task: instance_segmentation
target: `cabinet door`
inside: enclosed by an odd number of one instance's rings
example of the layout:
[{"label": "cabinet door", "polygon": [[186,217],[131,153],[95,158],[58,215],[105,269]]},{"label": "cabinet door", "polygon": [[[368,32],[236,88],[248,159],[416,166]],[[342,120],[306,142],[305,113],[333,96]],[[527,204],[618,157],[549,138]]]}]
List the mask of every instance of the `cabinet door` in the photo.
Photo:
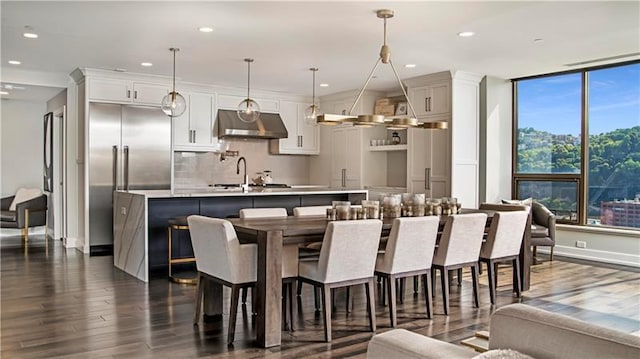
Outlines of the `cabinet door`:
[{"label": "cabinet door", "polygon": [[213,112],[213,96],[209,94],[199,93],[192,93],[189,98],[190,112],[189,118],[190,128],[193,132],[193,139],[192,140],[193,144],[200,146],[208,146],[212,144],[213,136]]},{"label": "cabinet door", "polygon": [[423,192],[432,197],[437,197],[448,196],[450,185],[450,162],[449,135],[447,131],[443,131],[419,129],[408,129],[408,188],[409,192],[419,193]]},{"label": "cabinet door", "polygon": [[332,132],[332,172],[331,176],[332,180],[332,186],[338,184],[337,187],[343,187],[344,185],[343,171],[346,171],[346,134],[345,129],[334,129]]},{"label": "cabinet door", "polygon": [[300,137],[301,147],[302,153],[307,154],[319,154],[320,149],[319,142],[319,129],[317,124],[313,123],[308,123],[305,121],[304,114],[305,109],[310,105],[308,104],[298,104],[298,133]]},{"label": "cabinet door", "polygon": [[362,160],[361,162],[363,148],[362,147],[362,130],[359,128],[347,128],[345,131],[345,150],[344,154],[346,171],[346,177],[349,183],[348,187],[358,187],[361,180],[362,166]]},{"label": "cabinet door", "polygon": [[189,95],[185,93],[185,97],[187,101],[187,107],[185,111],[182,115],[176,117],[172,117],[173,147],[187,146],[191,146],[193,139],[193,134],[191,130],[189,119],[190,114]]},{"label": "cabinet door", "polygon": [[279,140],[279,145],[280,153],[285,153],[289,154],[298,152],[300,148],[300,137],[298,133],[298,115],[299,113],[298,108],[299,104],[295,102],[285,101],[281,101],[280,108],[280,114],[288,133],[288,138]]},{"label": "cabinet door", "polygon": [[132,101],[132,86],[131,81],[111,79],[89,79],[89,98],[91,101],[110,102],[114,102],[127,103]]},{"label": "cabinet door", "polygon": [[170,91],[167,86],[161,85],[142,83],[133,83],[133,102],[141,104],[155,105],[160,106],[163,98],[167,95]]},{"label": "cabinet door", "polygon": [[415,110],[418,117],[429,116],[436,116],[451,112],[451,87],[449,82],[442,82],[425,86],[417,87],[410,90],[410,97]]}]

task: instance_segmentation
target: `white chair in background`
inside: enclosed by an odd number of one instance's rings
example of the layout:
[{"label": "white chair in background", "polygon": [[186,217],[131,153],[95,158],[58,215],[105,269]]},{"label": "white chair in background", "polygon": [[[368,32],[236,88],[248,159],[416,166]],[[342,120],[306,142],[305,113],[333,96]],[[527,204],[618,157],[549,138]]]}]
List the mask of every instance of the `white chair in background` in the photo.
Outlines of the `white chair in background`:
[{"label": "white chair in background", "polygon": [[432,313],[431,278],[431,267],[437,238],[439,223],[439,217],[435,216],[427,217],[410,217],[394,219],[384,253],[378,255],[375,270],[375,274],[384,278],[387,283],[389,307],[391,326],[395,327],[397,323],[396,310],[396,279],[423,275],[427,307],[427,318],[431,318]]},{"label": "white chair in background", "polygon": [[309,206],[295,207],[293,210],[293,215],[296,217],[320,216],[326,216],[326,210],[333,207],[330,205],[325,205],[323,206]]},{"label": "white chair in background", "polygon": [[482,246],[479,258],[481,262],[487,263],[489,286],[491,303],[495,305],[497,281],[497,272],[496,268],[498,263],[508,262],[512,263],[514,272],[513,289],[519,298],[521,294],[521,286],[519,268],[519,255],[524,233],[526,226],[529,213],[525,210],[520,211],[498,212],[493,215],[486,242]]},{"label": "white chair in background", "polygon": [[198,282],[194,318],[194,324],[198,324],[204,291],[204,281],[213,281],[231,288],[231,301],[227,343],[232,344],[234,340],[236,320],[240,289],[256,285],[257,275],[257,246],[253,244],[240,244],[233,226],[229,221],[222,219],[193,215],[187,218],[198,272]]},{"label": "white chair in background", "polygon": [[331,342],[331,289],[341,287],[359,284],[365,284],[369,315],[369,322],[371,331],[375,331],[375,305],[373,293],[374,287],[374,270],[382,226],[382,221],[377,220],[357,220],[329,222],[324,236],[323,243],[318,261],[299,262],[299,278],[304,281],[320,288],[322,293],[322,300],[324,313],[325,333],[326,342]]},{"label": "white chair in background", "polygon": [[[288,299],[298,275],[298,245],[283,245],[282,260],[283,293],[284,303],[284,325],[285,329],[294,330],[295,307],[296,303]],[[285,218],[288,216],[286,208],[246,208],[239,211],[239,217],[244,219],[259,218]],[[246,303],[246,289],[243,293],[243,303]]]},{"label": "white chair in background", "polygon": [[459,269],[467,267],[471,267],[473,285],[474,301],[475,307],[478,307],[478,271],[479,267],[478,263],[480,251],[487,220],[487,215],[483,213],[474,213],[470,214],[461,214],[449,216],[445,225],[442,236],[433,258],[433,269],[440,269],[441,275],[442,293],[445,316],[449,313],[449,278],[448,274],[449,270]]}]

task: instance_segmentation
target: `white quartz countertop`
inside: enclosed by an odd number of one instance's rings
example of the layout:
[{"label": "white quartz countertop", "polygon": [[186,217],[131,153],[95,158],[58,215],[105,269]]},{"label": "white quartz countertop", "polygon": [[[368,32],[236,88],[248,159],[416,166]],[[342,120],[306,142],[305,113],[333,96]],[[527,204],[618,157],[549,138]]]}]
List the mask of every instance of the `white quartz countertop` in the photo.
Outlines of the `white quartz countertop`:
[{"label": "white quartz countertop", "polygon": [[243,192],[238,189],[213,188],[205,189],[183,190],[151,190],[141,190],[119,191],[120,192],[146,196],[148,198],[200,197],[222,197],[245,196],[263,196],[286,195],[303,195],[326,194],[363,193],[367,193],[367,189],[340,189],[320,188],[315,187],[274,188],[259,188],[253,187],[247,192]]}]

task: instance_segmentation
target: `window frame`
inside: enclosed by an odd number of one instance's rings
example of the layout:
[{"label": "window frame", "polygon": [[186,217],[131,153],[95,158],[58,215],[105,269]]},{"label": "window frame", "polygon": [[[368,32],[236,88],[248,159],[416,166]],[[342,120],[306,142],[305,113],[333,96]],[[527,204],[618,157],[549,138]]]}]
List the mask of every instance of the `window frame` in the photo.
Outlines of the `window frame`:
[{"label": "window frame", "polygon": [[[588,132],[589,118],[589,87],[589,72],[604,69],[639,64],[640,60],[632,60],[618,63],[583,68],[572,70],[532,76],[511,79],[512,89],[512,164],[511,173],[512,183],[511,194],[512,198],[519,198],[518,185],[519,181],[538,181],[557,182],[578,181],[577,221],[562,220],[558,219],[558,223],[568,224],[601,228],[610,228],[638,230],[634,228],[620,227],[612,227],[600,225],[587,224],[588,208],[589,145]],[[517,146],[518,142],[518,81],[565,75],[576,73],[581,73],[581,126],[580,172],[576,174],[556,173],[517,173],[518,150]]]}]

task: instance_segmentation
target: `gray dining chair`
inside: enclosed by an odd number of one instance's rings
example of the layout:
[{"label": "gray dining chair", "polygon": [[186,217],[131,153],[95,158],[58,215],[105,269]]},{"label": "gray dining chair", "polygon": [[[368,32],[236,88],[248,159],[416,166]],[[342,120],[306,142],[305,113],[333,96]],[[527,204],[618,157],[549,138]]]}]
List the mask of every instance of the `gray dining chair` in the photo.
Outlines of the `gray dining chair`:
[{"label": "gray dining chair", "polygon": [[433,262],[433,269],[439,269],[441,274],[441,284],[443,303],[445,315],[449,314],[449,278],[448,274],[449,270],[460,269],[470,267],[472,274],[474,301],[474,306],[479,307],[478,294],[478,261],[487,219],[487,215],[483,213],[472,213],[470,214],[459,214],[448,217],[438,247],[435,252]]},{"label": "gray dining chair", "polygon": [[374,272],[378,247],[382,226],[382,221],[376,219],[329,222],[324,236],[323,243],[318,261],[299,262],[299,278],[304,281],[320,288],[322,293],[322,302],[324,314],[325,338],[327,342],[331,342],[331,289],[360,284],[365,284],[369,316],[369,323],[371,331],[375,331],[375,305],[373,293],[374,287]]},{"label": "gray dining chair", "polygon": [[479,258],[481,262],[487,263],[487,268],[491,303],[495,305],[497,281],[497,264],[507,262],[512,263],[514,273],[513,278],[513,289],[519,299],[521,294],[521,290],[519,254],[529,213],[526,209],[521,211],[497,212],[493,215],[486,242],[482,246]]},{"label": "gray dining chair", "polygon": [[375,270],[375,274],[383,278],[386,282],[391,326],[395,328],[397,324],[396,307],[396,279],[422,275],[427,305],[427,318],[431,318],[432,313],[431,280],[431,267],[437,238],[439,223],[439,217],[432,216],[428,217],[410,217],[394,219],[384,253],[378,255]]},{"label": "gray dining chair", "polygon": [[[298,246],[295,244],[284,244],[282,251],[282,269],[284,309],[284,328],[293,331],[294,327],[296,307],[296,303],[290,300],[290,293],[293,289],[293,285],[296,281],[298,276]],[[244,219],[259,218],[285,218],[288,216],[286,208],[246,208],[239,211],[239,217]],[[244,303],[246,302],[247,294],[246,289],[242,294]]]},{"label": "gray dining chair", "polygon": [[227,344],[232,344],[234,340],[240,289],[255,286],[257,279],[257,246],[253,244],[240,244],[233,225],[227,220],[196,215],[192,215],[187,218],[198,274],[198,279],[194,318],[194,325],[198,325],[204,292],[205,281],[212,281],[231,288],[231,301],[229,314],[228,335]]}]

